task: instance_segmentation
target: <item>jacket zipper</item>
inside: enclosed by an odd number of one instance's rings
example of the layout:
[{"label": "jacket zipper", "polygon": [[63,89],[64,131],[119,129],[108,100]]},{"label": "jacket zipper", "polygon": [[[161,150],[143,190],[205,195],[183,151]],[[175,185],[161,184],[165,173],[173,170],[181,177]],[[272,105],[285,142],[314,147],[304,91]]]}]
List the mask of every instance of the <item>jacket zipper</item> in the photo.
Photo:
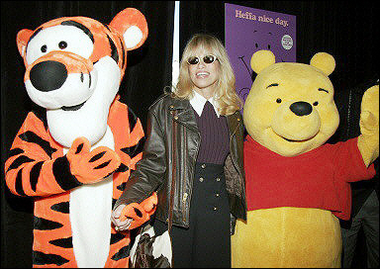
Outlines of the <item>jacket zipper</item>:
[{"label": "jacket zipper", "polygon": [[[182,200],[182,205],[184,209],[186,208],[186,201],[188,197],[188,195],[186,191],[186,184],[183,184],[183,188],[182,191],[183,195]],[[187,133],[186,128],[187,127],[183,128],[184,132],[184,136],[186,140],[185,143],[186,149],[185,149],[187,153],[188,148],[187,147]],[[183,214],[183,222],[186,223],[186,215],[188,214]],[[187,164],[186,160],[184,163],[185,167],[184,166],[184,171],[187,171],[186,162]],[[185,210],[183,211],[186,212]]]},{"label": "jacket zipper", "polygon": [[[190,176],[191,176],[192,180],[191,183],[192,185],[190,189],[188,195],[184,190],[184,196],[182,200],[183,204],[183,207],[186,208],[186,203],[188,198],[190,198],[191,200],[194,184],[194,170],[196,163],[197,157],[198,157],[201,140],[201,137],[199,137],[199,144],[198,144],[196,152],[195,157],[193,160],[193,169]],[[186,222],[187,222],[187,214],[183,214],[183,221]],[[189,202],[188,215],[190,211],[190,204]],[[184,134],[187,140],[186,131],[186,127],[185,130],[185,134]],[[198,132],[197,135],[199,135]],[[187,170],[186,168],[185,172]],[[186,166],[186,163],[185,164]]]}]

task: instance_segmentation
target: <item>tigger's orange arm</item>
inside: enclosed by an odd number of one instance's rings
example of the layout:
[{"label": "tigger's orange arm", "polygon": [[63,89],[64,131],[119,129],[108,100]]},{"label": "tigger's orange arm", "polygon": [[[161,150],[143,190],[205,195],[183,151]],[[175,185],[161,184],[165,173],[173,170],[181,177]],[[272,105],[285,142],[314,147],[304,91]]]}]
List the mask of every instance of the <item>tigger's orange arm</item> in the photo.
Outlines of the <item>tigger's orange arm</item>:
[{"label": "tigger's orange arm", "polygon": [[[24,196],[45,196],[64,192],[65,184],[60,183],[61,176],[57,172],[56,168],[59,160],[52,158],[59,149],[51,145],[49,141],[49,136],[42,122],[38,119],[34,113],[30,112],[24,122],[13,142],[9,156],[5,163],[5,174],[6,183],[11,192],[17,195]],[[72,182],[73,185],[79,186],[79,183]]]},{"label": "tigger's orange arm", "polygon": [[86,138],[79,138],[75,140],[67,155],[63,156],[61,147],[56,144],[47,132],[42,121],[37,118],[33,113],[29,113],[14,141],[11,150],[10,155],[5,164],[6,183],[12,193],[22,196],[47,196],[62,193],[75,188],[84,184],[90,184],[98,182],[112,173],[120,166],[120,157],[113,151],[105,147],[99,147],[90,152],[90,145]]}]

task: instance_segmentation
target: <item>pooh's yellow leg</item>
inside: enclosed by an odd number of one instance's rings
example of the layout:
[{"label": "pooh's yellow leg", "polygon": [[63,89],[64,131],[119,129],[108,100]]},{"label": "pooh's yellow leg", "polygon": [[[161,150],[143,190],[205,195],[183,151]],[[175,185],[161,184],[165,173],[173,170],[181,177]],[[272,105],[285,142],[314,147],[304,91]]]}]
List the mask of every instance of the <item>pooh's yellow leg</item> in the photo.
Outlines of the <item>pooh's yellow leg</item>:
[{"label": "pooh's yellow leg", "polygon": [[235,233],[231,238],[232,256],[232,268],[250,268],[259,267],[264,268],[277,267],[307,267],[330,268],[337,268],[341,266],[341,234],[339,221],[330,211],[317,209],[303,208],[291,208],[285,207],[279,208],[257,210],[248,212],[247,222],[237,221]]}]

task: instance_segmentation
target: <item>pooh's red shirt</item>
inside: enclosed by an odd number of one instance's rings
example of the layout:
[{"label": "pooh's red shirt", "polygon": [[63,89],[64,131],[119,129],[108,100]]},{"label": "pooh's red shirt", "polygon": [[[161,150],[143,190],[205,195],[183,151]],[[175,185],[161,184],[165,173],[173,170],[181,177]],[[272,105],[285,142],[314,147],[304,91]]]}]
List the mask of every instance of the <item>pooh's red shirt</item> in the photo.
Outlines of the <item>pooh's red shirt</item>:
[{"label": "pooh's red shirt", "polygon": [[248,135],[244,147],[244,163],[246,175],[246,192],[248,211],[280,207],[291,207],[316,208],[328,210],[341,219],[349,220],[351,212],[351,193],[350,182],[372,179],[376,173],[373,164],[367,168],[364,163],[357,145],[357,138],[334,144],[326,144],[309,152],[293,157],[284,157],[267,149],[255,141]]}]

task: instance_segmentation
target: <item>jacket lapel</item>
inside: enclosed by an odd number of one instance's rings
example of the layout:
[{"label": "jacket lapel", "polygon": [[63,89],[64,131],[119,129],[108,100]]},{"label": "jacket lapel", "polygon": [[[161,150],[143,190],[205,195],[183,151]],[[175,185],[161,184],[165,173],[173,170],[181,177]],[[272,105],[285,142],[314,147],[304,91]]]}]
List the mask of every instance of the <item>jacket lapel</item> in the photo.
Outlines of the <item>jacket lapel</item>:
[{"label": "jacket lapel", "polygon": [[177,111],[176,116],[174,119],[175,120],[180,124],[184,125],[185,127],[194,131],[199,132],[194,113],[193,109],[192,109],[189,101],[187,100],[183,100],[173,99],[172,105],[168,109],[172,111],[176,110]]},{"label": "jacket lapel", "polygon": [[235,113],[229,116],[227,116],[227,120],[229,128],[230,134],[231,136],[235,135],[235,134],[239,127],[242,123],[242,120],[240,116],[239,117],[239,112],[235,112]]}]

